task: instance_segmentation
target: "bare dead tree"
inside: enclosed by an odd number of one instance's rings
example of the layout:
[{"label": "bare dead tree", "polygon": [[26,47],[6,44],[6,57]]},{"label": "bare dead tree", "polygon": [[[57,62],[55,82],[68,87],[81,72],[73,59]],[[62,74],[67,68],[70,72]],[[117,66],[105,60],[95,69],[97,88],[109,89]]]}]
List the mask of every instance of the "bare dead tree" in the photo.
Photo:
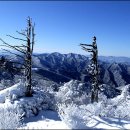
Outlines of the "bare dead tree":
[{"label": "bare dead tree", "polygon": [[94,35],[93,39],[93,43],[91,44],[80,44],[80,45],[82,48],[84,50],[91,53],[91,59],[90,57],[91,62],[89,66],[88,67],[88,71],[91,76],[92,87],[91,94],[91,100],[92,104],[94,102],[98,102],[98,92],[99,88],[98,79],[99,72],[98,67],[98,51],[96,42],[96,38]]},{"label": "bare dead tree", "polygon": [[32,24],[32,21],[30,17],[28,17],[27,22],[27,26],[26,30],[25,30],[21,32],[16,31],[18,32],[17,33],[23,36],[24,36],[25,39],[19,38],[9,35],[6,36],[10,37],[13,38],[13,39],[21,41],[26,43],[27,44],[22,44],[18,46],[9,44],[2,39],[0,37],[0,41],[4,44],[0,45],[0,46],[4,46],[5,47],[10,48],[20,53],[21,54],[16,54],[16,53],[9,51],[11,50],[3,49],[3,50],[10,53],[15,55],[22,59],[24,62],[23,64],[16,62],[11,62],[13,63],[20,64],[22,65],[22,69],[24,69],[24,73],[25,81],[26,92],[25,95],[28,96],[32,96],[32,57],[34,45],[35,41],[34,42],[35,35],[34,30],[35,24]]},{"label": "bare dead tree", "polygon": [[34,29],[34,25],[33,27],[30,17],[27,22],[28,22],[27,31],[27,38],[26,36],[27,40],[26,50],[27,48],[25,58],[25,63],[26,67],[25,68],[25,72],[26,82],[25,83],[27,84],[25,85],[27,89],[26,94],[26,96],[31,96],[32,94],[31,88],[32,86],[32,56],[34,44],[34,36],[35,38]]}]

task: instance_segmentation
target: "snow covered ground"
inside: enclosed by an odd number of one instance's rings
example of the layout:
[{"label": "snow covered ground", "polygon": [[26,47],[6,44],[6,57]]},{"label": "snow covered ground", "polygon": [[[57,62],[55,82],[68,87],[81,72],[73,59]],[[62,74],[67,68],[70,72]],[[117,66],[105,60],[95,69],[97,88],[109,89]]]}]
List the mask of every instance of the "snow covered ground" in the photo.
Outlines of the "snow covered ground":
[{"label": "snow covered ground", "polygon": [[123,129],[127,130],[128,129],[129,130],[130,128],[130,121],[126,120],[124,120],[117,118],[106,118],[100,117],[102,118],[95,116],[94,116],[92,120],[86,125],[91,128],[106,129],[118,129],[123,130]]},{"label": "snow covered ground", "polygon": [[[31,117],[25,120],[25,125],[27,125],[21,128],[23,129],[72,129],[68,127],[59,117],[57,113],[58,112],[50,111],[41,111],[38,116],[34,117]],[[130,121],[118,119],[116,118],[102,118],[95,116],[87,123],[87,124],[86,128],[95,129],[118,129],[122,130],[123,129],[127,130],[127,129],[129,130],[130,126]]]},{"label": "snow covered ground", "polygon": [[[77,129],[83,129],[81,128],[88,129],[118,129],[123,130],[121,129],[129,130],[130,128],[130,115],[130,96],[128,92],[129,85],[124,86],[122,93],[122,94],[112,99],[105,99],[104,95],[100,96],[102,97],[104,101],[100,101],[99,103],[87,104],[82,104],[84,105],[75,104],[82,100],[78,100],[78,102],[77,101],[72,103],[64,104],[63,102],[59,103],[59,107],[57,104],[58,110],[58,112],[54,111],[49,110],[57,102],[53,102],[54,97],[49,94],[50,93],[45,93],[42,91],[35,91],[35,92],[32,97],[24,97],[25,88],[24,87],[22,83],[19,83],[9,88],[0,91],[0,115],[0,129],[4,129],[3,128],[7,129],[20,127],[16,125],[14,127],[13,124],[15,124],[19,122],[19,117],[25,117],[24,120],[24,125],[19,128],[22,129]],[[71,96],[75,96],[71,93],[67,94],[70,90],[71,89],[67,90],[65,88],[66,96],[64,92],[60,91],[59,98],[63,97],[68,100],[72,99]],[[73,88],[70,92],[74,92]],[[69,94],[70,98],[67,98]],[[72,83],[74,82],[69,82]],[[3,126],[1,125],[4,124]]]},{"label": "snow covered ground", "polygon": [[57,112],[51,111],[47,110],[49,111],[41,111],[36,117],[32,117],[25,119],[25,125],[27,125],[21,128],[23,129],[69,129],[69,127],[62,121],[61,120],[59,117]]},{"label": "snow covered ground", "polygon": [[9,96],[13,98],[17,96],[17,97],[21,97],[25,95],[24,92],[25,94],[25,88],[23,84],[24,83],[18,83],[10,87],[0,91],[0,103],[4,103],[6,99],[7,96]]}]

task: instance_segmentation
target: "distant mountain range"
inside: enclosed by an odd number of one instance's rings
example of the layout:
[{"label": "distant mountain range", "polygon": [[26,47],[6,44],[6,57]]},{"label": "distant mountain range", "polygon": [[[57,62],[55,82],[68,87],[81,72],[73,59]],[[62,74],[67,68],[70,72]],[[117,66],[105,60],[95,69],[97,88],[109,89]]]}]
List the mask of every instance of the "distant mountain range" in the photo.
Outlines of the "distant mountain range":
[{"label": "distant mountain range", "polygon": [[[42,84],[42,87],[47,86],[52,86],[55,88],[54,89],[58,90],[58,87],[62,84],[71,80],[77,80],[85,83],[86,87],[91,87],[90,82],[90,76],[87,71],[88,64],[90,63],[89,57],[84,55],[76,54],[72,53],[66,54],[61,54],[57,52],[53,52],[55,53],[51,53],[35,54],[33,56],[33,70],[32,68],[33,74],[33,78],[37,83]],[[118,87],[125,86],[126,84],[130,84],[130,58],[124,57],[111,57],[99,56],[99,68],[100,72],[99,81],[100,85],[104,84],[102,88],[105,94],[109,97],[113,97],[119,94],[121,90],[118,90]],[[9,65],[8,66],[7,70],[0,69],[0,79],[1,81],[6,79],[7,80],[3,83],[5,84],[6,82],[7,86],[12,83],[13,85],[13,80],[12,72]],[[6,59],[7,58],[20,62],[23,60],[16,56],[6,55]],[[16,75],[20,75],[17,72]],[[12,82],[10,82],[8,81],[12,81]],[[15,78],[14,81],[16,80]],[[8,84],[7,81],[9,82]]]},{"label": "distant mountain range", "polygon": [[[80,80],[78,81],[88,82],[90,81],[90,77],[87,71],[86,70],[89,63],[89,57],[83,55],[71,53],[67,54],[62,54],[56,52],[54,53],[47,54],[49,53],[42,54],[36,54],[33,58],[33,67],[38,68],[40,69],[35,72],[57,82],[66,82],[70,80],[71,79]],[[124,57],[111,57],[100,56],[99,59],[100,72],[100,76],[99,79],[101,84],[103,84],[103,83],[111,86],[116,87],[128,84],[130,83],[130,58]]]},{"label": "distant mountain range", "polygon": [[113,62],[120,63],[129,63],[130,65],[130,58],[128,57],[122,57],[108,56],[99,56],[99,60],[106,62],[113,63]]},{"label": "distant mountain range", "polygon": [[[34,54],[33,59],[33,69],[34,67],[33,71],[41,76],[49,79],[50,80],[58,83],[62,82],[67,82],[71,80],[72,79],[77,80],[88,83],[90,81],[90,77],[87,71],[88,64],[90,63],[89,58],[88,56],[77,54],[72,53],[66,54],[61,54],[57,52],[53,52],[55,53],[48,53],[38,54]],[[123,86],[127,84],[130,84],[130,58],[124,57],[117,57],[109,56],[107,57],[103,56],[99,56],[100,78],[99,76],[100,85],[101,84],[106,84],[112,87],[116,87]],[[16,56],[15,55],[14,60],[22,62],[21,61],[21,59]],[[8,55],[7,54],[7,58],[9,58],[12,56]]]},{"label": "distant mountain range", "polygon": [[[120,63],[125,63],[123,62],[127,63],[130,63],[130,57],[120,56],[99,56],[98,59],[102,61],[111,63],[115,62]],[[91,57],[88,55],[77,54],[73,53],[63,54],[56,52],[52,52],[54,53],[44,53],[38,54],[40,53],[34,53],[34,55],[48,55],[52,54],[61,55],[79,55],[87,57]]]}]

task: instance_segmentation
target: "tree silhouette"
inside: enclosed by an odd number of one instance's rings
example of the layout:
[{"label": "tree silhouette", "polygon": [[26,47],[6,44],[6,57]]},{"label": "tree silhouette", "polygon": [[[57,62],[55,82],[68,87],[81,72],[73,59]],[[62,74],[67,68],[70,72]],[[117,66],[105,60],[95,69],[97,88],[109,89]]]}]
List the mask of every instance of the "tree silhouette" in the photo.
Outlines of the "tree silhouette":
[{"label": "tree silhouette", "polygon": [[91,62],[89,66],[88,67],[88,71],[91,76],[92,87],[91,94],[91,100],[92,104],[94,102],[98,102],[98,91],[99,87],[98,82],[98,74],[99,76],[98,64],[97,59],[98,61],[98,52],[96,40],[96,38],[94,35],[93,39],[93,43],[91,44],[80,44],[80,45],[82,48],[84,50],[91,53],[91,57],[90,60]]},{"label": "tree silhouette", "polygon": [[2,39],[0,37],[0,41],[4,44],[0,45],[0,46],[4,46],[5,47],[10,48],[20,53],[15,53],[9,50],[4,48],[4,50],[2,47],[2,51],[3,49],[4,51],[15,55],[22,59],[25,62],[23,63],[15,62],[11,62],[17,64],[21,64],[22,67],[19,69],[24,69],[24,73],[25,81],[26,92],[25,95],[28,96],[32,96],[32,57],[33,49],[35,41],[34,40],[35,36],[34,31],[35,23],[33,26],[32,21],[30,17],[28,17],[27,22],[27,27],[24,31],[20,32],[17,31],[17,33],[25,37],[25,39],[19,38],[9,35],[6,35],[14,39],[24,42],[26,42],[26,44],[22,44],[18,46],[9,44]]}]

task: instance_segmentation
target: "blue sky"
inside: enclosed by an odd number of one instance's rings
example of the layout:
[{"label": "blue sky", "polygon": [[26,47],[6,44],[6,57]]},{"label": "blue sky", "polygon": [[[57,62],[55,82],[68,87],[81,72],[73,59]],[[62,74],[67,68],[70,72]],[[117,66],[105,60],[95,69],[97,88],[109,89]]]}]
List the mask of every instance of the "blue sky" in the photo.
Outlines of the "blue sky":
[{"label": "blue sky", "polygon": [[36,42],[35,46],[34,51],[39,53],[52,52],[71,53],[89,54],[80,49],[79,43],[92,43],[92,37],[95,35],[97,38],[97,42],[99,50],[99,55],[112,56],[126,56],[130,57],[130,1],[114,1],[116,2],[108,1],[92,1],[94,2],[86,1],[56,1],[19,1],[11,2],[4,1],[6,2],[0,1],[0,37],[9,43],[19,44],[21,43],[19,41],[16,43],[16,41],[9,38],[4,35],[9,34],[17,36],[16,30],[20,30],[26,28],[26,20],[27,16],[30,16],[36,24],[35,30],[36,34]]}]

